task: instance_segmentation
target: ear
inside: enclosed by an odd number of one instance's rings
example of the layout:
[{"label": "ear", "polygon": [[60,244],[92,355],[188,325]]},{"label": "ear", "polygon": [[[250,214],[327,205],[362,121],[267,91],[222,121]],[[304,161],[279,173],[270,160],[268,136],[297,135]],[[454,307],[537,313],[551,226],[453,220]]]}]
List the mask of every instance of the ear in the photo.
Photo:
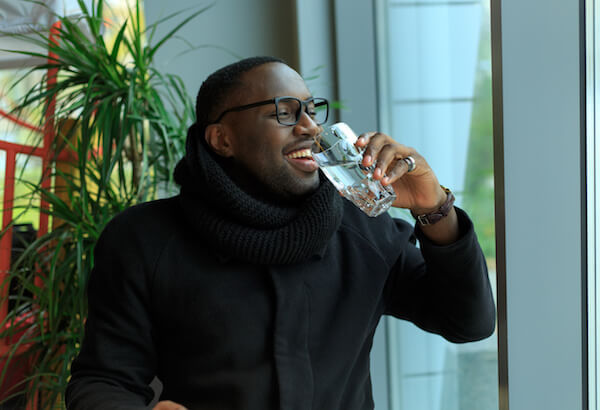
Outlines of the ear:
[{"label": "ear", "polygon": [[222,124],[218,123],[208,125],[205,130],[205,139],[207,143],[212,150],[219,155],[227,158],[232,157],[234,152],[233,148],[232,139],[230,135]]}]

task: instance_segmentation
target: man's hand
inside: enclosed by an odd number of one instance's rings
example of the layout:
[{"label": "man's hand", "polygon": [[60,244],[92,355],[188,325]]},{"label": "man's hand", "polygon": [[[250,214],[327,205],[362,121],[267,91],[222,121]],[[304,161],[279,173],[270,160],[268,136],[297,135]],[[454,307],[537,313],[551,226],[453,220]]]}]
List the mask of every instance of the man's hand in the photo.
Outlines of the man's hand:
[{"label": "man's hand", "polygon": [[[360,148],[366,148],[363,154],[363,166],[367,167],[376,164],[372,179],[380,180],[383,185],[392,185],[397,197],[392,206],[409,209],[418,214],[427,213],[438,209],[446,199],[446,194],[440,186],[437,178],[425,159],[412,148],[400,144],[384,133],[369,132],[361,135],[356,144]],[[402,159],[410,156],[415,160],[416,168],[408,174],[408,164]]]},{"label": "man's hand", "polygon": [[[365,148],[362,165],[366,167],[376,165],[373,175],[373,179],[380,180],[383,185],[391,185],[396,193],[396,199],[392,206],[410,209],[414,214],[421,215],[436,211],[445,202],[447,195],[440,185],[436,176],[424,158],[414,149],[400,144],[386,134],[375,132],[369,132],[361,135],[355,145],[360,149]],[[433,225],[421,227],[422,231],[432,240],[439,244],[449,244],[459,238],[459,231],[457,217],[453,208],[449,215]],[[415,168],[408,173],[409,165],[403,159],[409,156],[415,160]]]},{"label": "man's hand", "polygon": [[166,401],[161,401],[156,404],[156,406],[154,406],[153,410],[188,410],[183,406],[168,400]]}]

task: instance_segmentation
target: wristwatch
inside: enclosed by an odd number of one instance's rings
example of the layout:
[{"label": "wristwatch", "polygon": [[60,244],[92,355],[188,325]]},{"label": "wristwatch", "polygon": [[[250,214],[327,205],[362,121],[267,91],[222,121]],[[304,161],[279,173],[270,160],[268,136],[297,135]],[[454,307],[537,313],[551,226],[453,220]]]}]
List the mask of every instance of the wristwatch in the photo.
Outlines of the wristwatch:
[{"label": "wristwatch", "polygon": [[412,216],[416,219],[419,224],[423,226],[433,225],[449,214],[455,202],[455,198],[451,190],[443,186],[441,186],[444,191],[448,195],[445,201],[436,211],[429,213],[420,215],[416,215],[411,211]]}]

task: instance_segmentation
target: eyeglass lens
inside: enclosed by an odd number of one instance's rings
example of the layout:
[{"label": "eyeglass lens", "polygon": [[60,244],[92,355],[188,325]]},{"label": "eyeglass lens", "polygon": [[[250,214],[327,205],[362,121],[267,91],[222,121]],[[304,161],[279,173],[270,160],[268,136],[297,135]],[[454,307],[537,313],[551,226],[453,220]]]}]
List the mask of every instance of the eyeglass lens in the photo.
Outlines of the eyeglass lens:
[{"label": "eyeglass lens", "polygon": [[293,125],[297,123],[300,118],[303,107],[305,104],[307,113],[311,118],[312,120],[318,124],[323,124],[327,119],[328,110],[327,101],[322,98],[315,98],[306,102],[302,102],[298,99],[292,98],[283,98],[278,101],[277,106],[277,116],[280,123],[284,125]]}]

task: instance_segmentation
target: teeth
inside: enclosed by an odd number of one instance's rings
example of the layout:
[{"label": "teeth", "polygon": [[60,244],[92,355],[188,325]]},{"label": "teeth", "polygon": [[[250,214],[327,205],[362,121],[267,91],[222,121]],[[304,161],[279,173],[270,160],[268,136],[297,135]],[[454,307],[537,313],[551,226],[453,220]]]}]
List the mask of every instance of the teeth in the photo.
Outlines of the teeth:
[{"label": "teeth", "polygon": [[299,158],[312,158],[312,155],[311,150],[307,148],[308,149],[305,149],[299,150],[285,156],[288,158],[294,159]]}]

